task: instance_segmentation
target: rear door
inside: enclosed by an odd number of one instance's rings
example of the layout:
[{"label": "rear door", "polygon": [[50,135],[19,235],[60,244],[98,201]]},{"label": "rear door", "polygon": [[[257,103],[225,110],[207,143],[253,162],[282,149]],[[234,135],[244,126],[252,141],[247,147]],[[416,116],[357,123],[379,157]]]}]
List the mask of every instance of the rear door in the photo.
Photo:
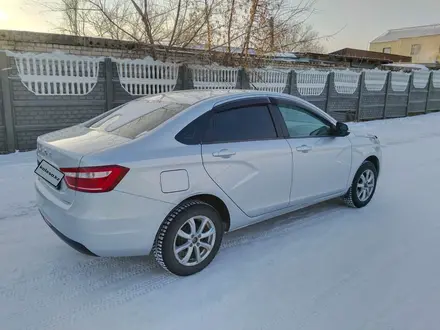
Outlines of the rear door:
[{"label": "rear door", "polygon": [[252,100],[247,104],[241,101],[239,105],[233,104],[218,109],[214,109],[208,121],[208,128],[203,138],[202,149],[203,164],[208,174],[213,180],[233,201],[243,212],[252,217],[283,208],[288,206],[290,193],[292,173],[292,157],[290,147],[286,140],[277,133],[267,101]]},{"label": "rear door", "polygon": [[288,142],[292,148],[293,156],[293,178],[291,194],[290,198],[292,205],[314,202],[318,199],[333,195],[345,191],[351,168],[351,143],[348,137],[332,136],[332,124],[317,113],[309,109],[306,109],[290,101],[278,100],[278,107],[280,111],[288,132]]}]

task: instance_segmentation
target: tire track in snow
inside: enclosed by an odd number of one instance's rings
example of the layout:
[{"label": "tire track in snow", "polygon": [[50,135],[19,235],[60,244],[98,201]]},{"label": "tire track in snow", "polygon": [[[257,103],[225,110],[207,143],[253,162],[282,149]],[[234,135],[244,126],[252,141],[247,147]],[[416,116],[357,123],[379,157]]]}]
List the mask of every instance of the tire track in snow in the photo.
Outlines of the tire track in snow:
[{"label": "tire track in snow", "polygon": [[[172,283],[181,278],[161,270],[154,273],[155,269],[160,267],[151,259],[151,267],[143,268],[138,265],[134,265],[132,270],[123,274],[112,274],[96,279],[91,283],[77,286],[71,290],[79,290],[68,298],[70,299],[79,296],[85,296],[96,291],[117,283],[123,284],[131,279],[136,280],[134,283],[127,283],[128,285],[123,288],[111,292],[100,298],[90,301],[85,304],[77,306],[53,317],[42,321],[42,323],[34,324],[26,329],[30,330],[41,329],[58,329],[60,324],[71,323],[78,319],[82,319],[121,305]],[[294,229],[299,229],[304,226],[310,225],[307,220],[313,220],[318,221],[340,213],[350,209],[343,207],[337,207],[332,209],[330,205],[320,205],[318,211],[315,207],[296,212],[293,215],[276,218],[268,224],[255,225],[261,228],[251,228],[252,234],[246,233],[236,237],[231,234],[229,240],[227,235],[220,251],[231,248],[244,245],[255,242],[278,235],[287,233]],[[59,299],[64,302],[67,297],[63,297]],[[120,267],[119,263],[112,268]],[[42,302],[46,306],[51,305],[46,303]],[[138,278],[143,279],[138,282]]]},{"label": "tire track in snow", "polygon": [[[90,269],[82,274],[73,274],[67,278],[59,279],[66,282],[80,283],[72,287],[67,287],[61,292],[52,292],[48,296],[44,291],[44,296],[34,301],[32,305],[25,305],[15,313],[8,316],[8,318],[12,318],[24,313],[28,315],[32,313],[37,313],[41,310],[52,305],[59,306],[81,295],[89,295],[101,289],[105,288],[114,284],[147,272],[158,267],[151,259],[145,263],[133,263],[128,259],[120,263],[113,262],[104,270],[110,273],[100,277],[94,278],[90,281],[90,277],[95,273]],[[55,282],[51,282],[49,286],[45,286],[43,290],[53,287]],[[24,299],[27,290],[22,294]],[[41,291],[41,286],[36,290]]]}]

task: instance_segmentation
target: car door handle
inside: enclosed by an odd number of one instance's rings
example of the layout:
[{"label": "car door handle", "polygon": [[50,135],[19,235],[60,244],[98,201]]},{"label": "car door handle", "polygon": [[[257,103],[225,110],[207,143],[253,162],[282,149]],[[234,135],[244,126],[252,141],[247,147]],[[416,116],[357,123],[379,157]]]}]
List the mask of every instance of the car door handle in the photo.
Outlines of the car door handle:
[{"label": "car door handle", "polygon": [[302,145],[296,148],[296,150],[300,152],[306,153],[310,151],[313,148],[311,147],[306,145]]},{"label": "car door handle", "polygon": [[237,153],[231,151],[227,149],[223,149],[217,152],[212,153],[213,157],[229,158]]}]

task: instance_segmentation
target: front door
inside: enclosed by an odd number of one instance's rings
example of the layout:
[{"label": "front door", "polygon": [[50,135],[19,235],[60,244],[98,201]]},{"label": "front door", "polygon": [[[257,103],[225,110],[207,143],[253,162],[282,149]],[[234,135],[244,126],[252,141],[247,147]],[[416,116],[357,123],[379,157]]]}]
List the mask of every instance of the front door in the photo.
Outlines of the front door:
[{"label": "front door", "polygon": [[210,120],[209,127],[202,142],[202,158],[205,169],[214,182],[219,186],[244,213],[250,217],[254,217],[289,206],[292,174],[292,156],[290,147],[287,141],[277,135],[270,112],[267,105],[251,105],[214,112]]},{"label": "front door", "polygon": [[293,155],[293,178],[290,198],[292,205],[306,203],[311,203],[319,199],[345,192],[351,168],[351,143],[348,137],[331,136],[331,124],[324,118],[315,113],[295,105],[286,103],[277,105],[286,124],[289,135],[288,142],[291,147]]}]

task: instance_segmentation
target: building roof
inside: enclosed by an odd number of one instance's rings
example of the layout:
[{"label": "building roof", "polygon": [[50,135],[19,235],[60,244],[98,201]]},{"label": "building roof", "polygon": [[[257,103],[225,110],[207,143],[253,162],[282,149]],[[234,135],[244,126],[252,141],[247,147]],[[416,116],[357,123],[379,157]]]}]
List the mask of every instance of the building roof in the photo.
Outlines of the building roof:
[{"label": "building roof", "polygon": [[440,24],[434,24],[430,25],[412,27],[409,27],[397,29],[393,29],[389,30],[383,34],[373,40],[372,43],[385,42],[395,41],[404,38],[409,38],[425,36],[436,35],[440,35]]},{"label": "building roof", "polygon": [[366,60],[367,59],[371,60],[375,60],[383,62],[411,62],[412,58],[409,56],[404,56],[400,55],[377,52],[364,50],[349,48],[345,48],[333,52],[328,55],[336,55],[343,56],[347,58]]}]

